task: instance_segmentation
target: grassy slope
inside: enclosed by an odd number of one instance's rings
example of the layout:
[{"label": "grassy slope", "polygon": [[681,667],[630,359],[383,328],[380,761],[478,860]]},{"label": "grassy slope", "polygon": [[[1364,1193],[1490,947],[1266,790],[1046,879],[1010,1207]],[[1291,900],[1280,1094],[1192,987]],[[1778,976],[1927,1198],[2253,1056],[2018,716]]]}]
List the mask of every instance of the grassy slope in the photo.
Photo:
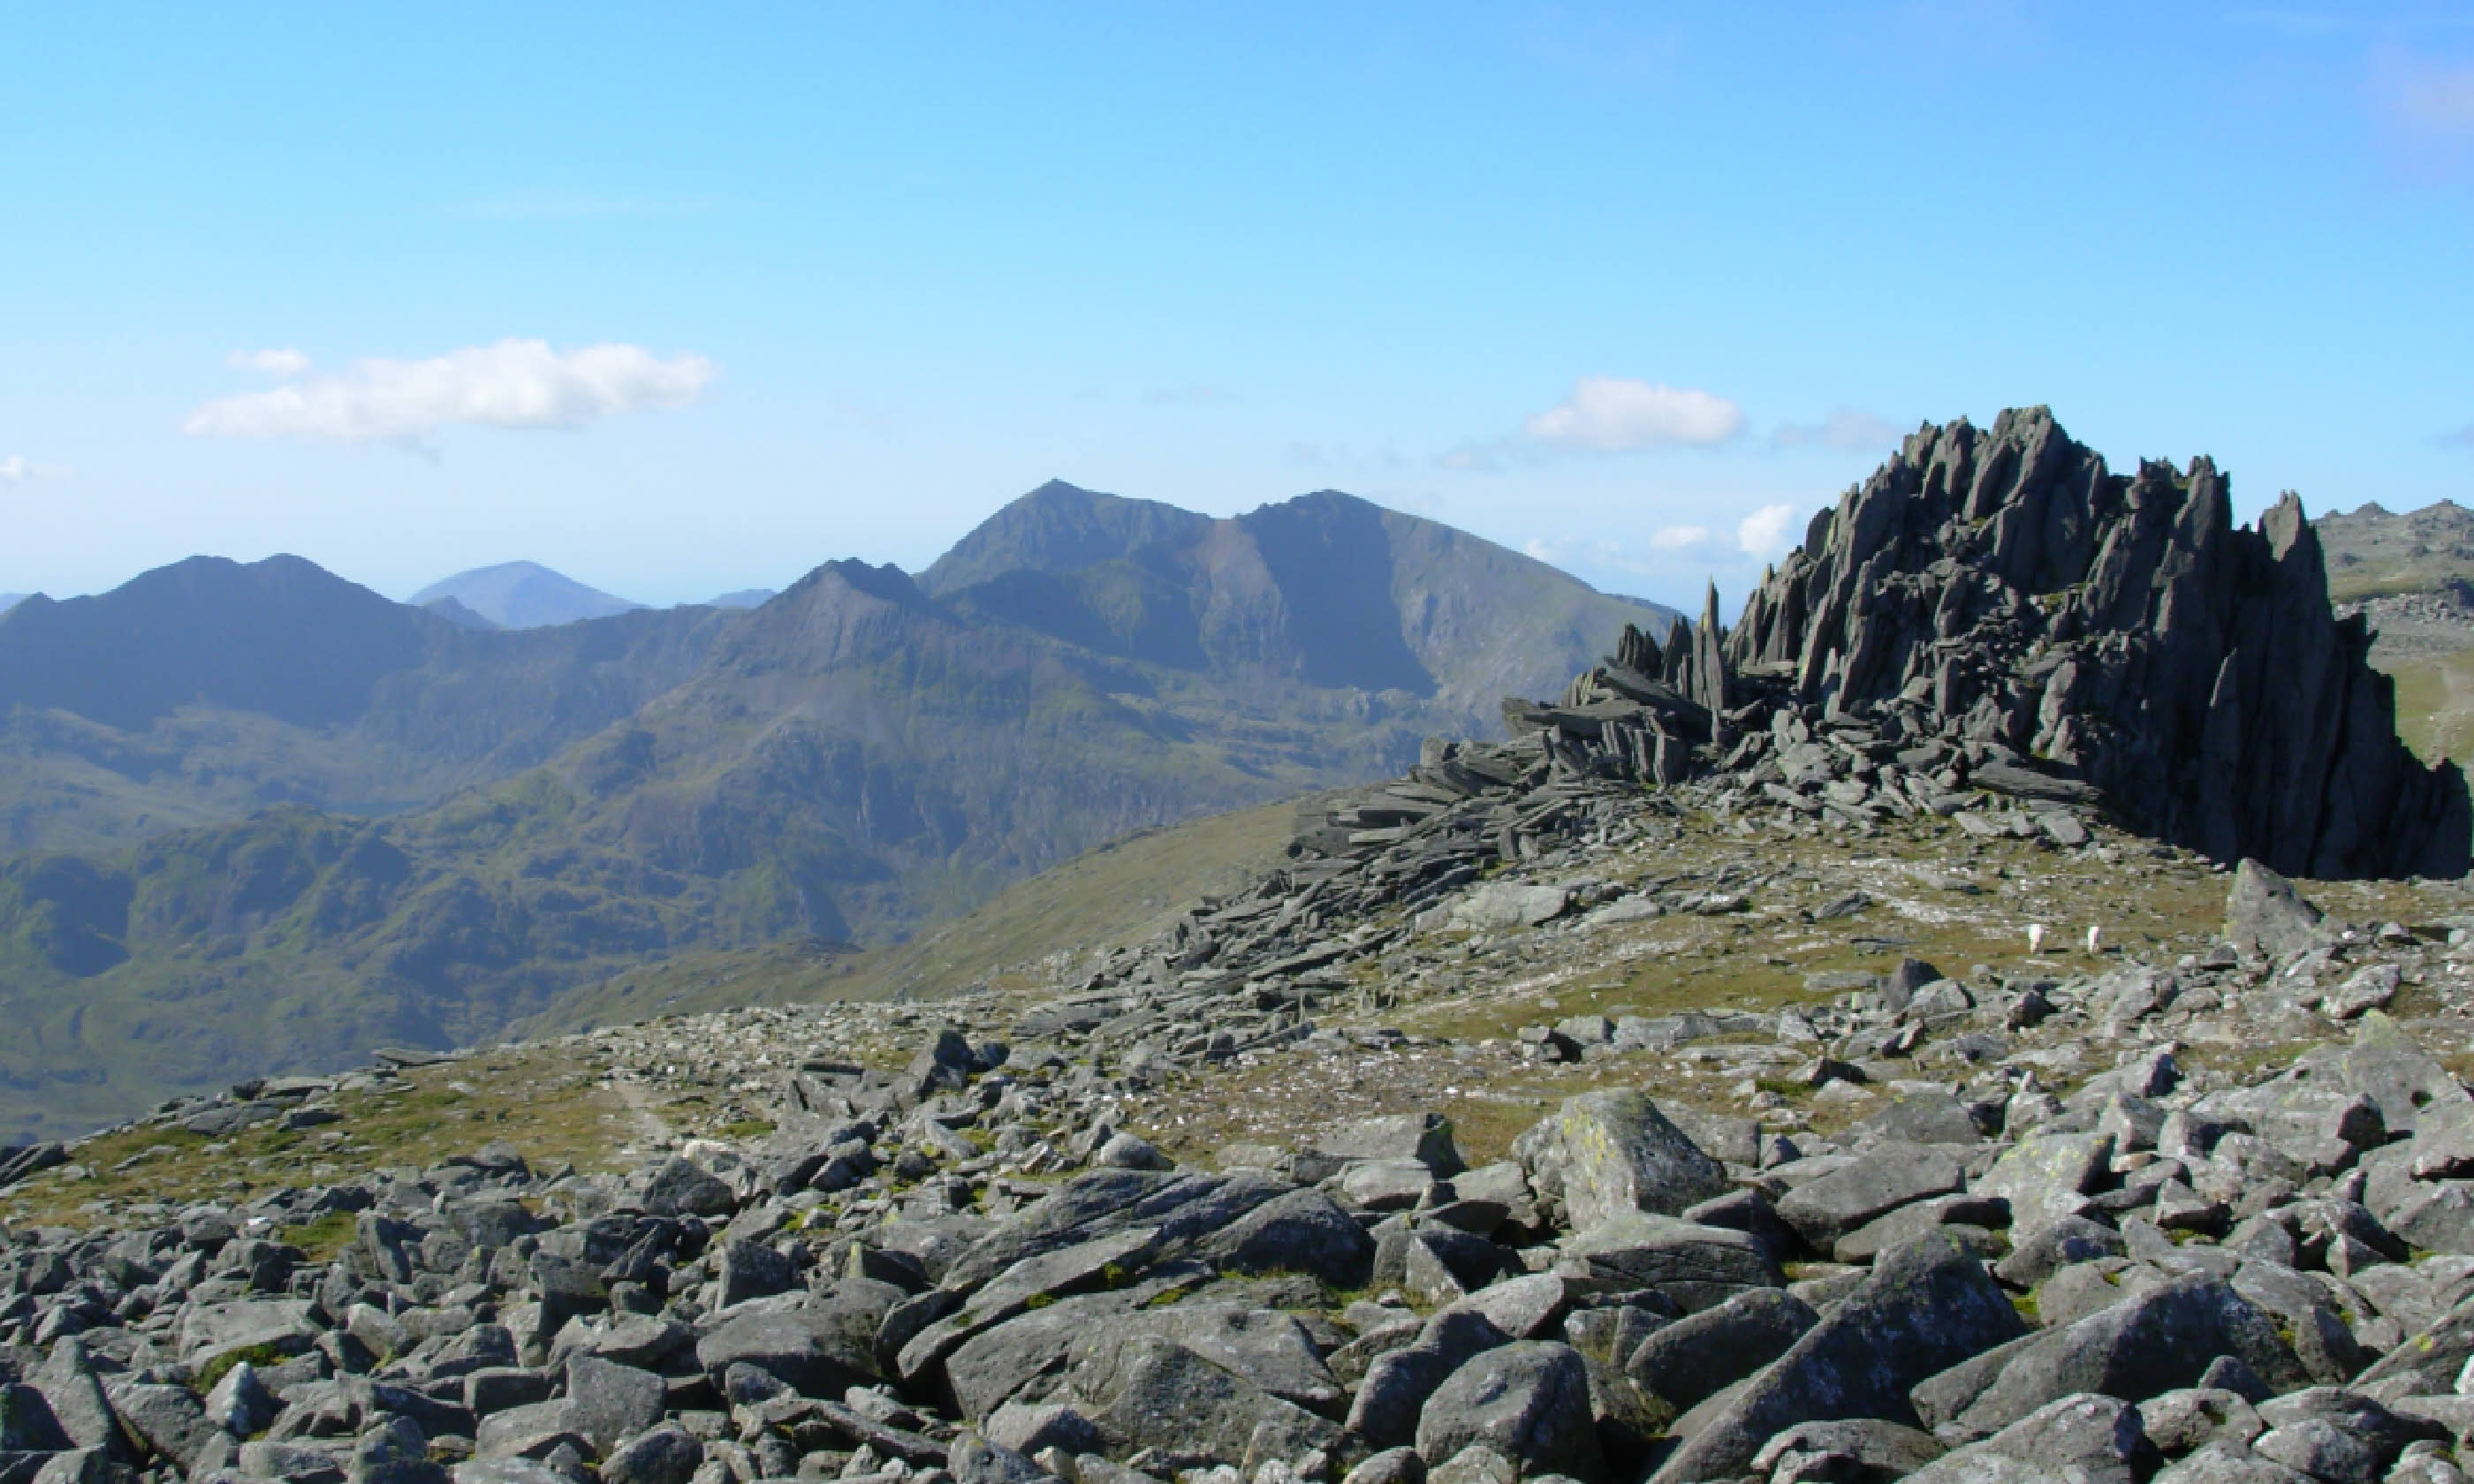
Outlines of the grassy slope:
[{"label": "grassy slope", "polygon": [[2474,767],[2474,648],[2440,657],[2405,658],[2382,662],[2381,667],[2395,680],[2398,727],[2401,737],[2425,762],[2446,757],[2465,766]]},{"label": "grassy slope", "polygon": [[[2474,514],[2445,501],[2421,510],[2395,515],[2370,510],[2324,516],[2314,523],[2326,552],[2332,599],[2344,603],[2384,596],[2437,592],[2456,583],[2474,582]],[[2397,682],[2396,711],[2399,735],[2426,762],[2446,758],[2474,766],[2474,646],[2453,654],[2410,653],[2391,655],[2375,648],[2372,662]]]},{"label": "grassy slope", "polygon": [[1147,939],[1204,895],[1230,892],[1277,860],[1290,836],[1297,804],[1284,802],[1220,814],[1112,842],[1011,888],[977,910],[906,944],[860,952],[813,941],[691,955],[639,968],[570,993],[514,1033],[543,1036],[673,1014],[693,1014],[743,1005],[775,1005],[828,999],[934,998],[983,982],[1004,989],[1055,976],[1071,957]]}]

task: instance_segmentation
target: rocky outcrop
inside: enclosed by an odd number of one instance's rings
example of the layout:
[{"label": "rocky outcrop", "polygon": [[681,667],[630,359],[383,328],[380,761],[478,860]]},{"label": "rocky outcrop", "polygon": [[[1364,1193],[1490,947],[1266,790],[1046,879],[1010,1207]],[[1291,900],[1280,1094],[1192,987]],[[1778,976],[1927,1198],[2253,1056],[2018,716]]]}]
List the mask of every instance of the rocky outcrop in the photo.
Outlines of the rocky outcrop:
[{"label": "rocky outcrop", "polygon": [[[2320,542],[2291,493],[2247,529],[2233,525],[2229,479],[2204,457],[2181,470],[2151,461],[2125,476],[2067,435],[2045,408],[2004,411],[1988,432],[1961,420],[1919,429],[1893,459],[1813,521],[1806,539],[1751,596],[1711,677],[1707,615],[1686,663],[1669,658],[1663,681],[1726,728],[1730,684],[1750,682],[1760,713],[1866,722],[1891,742],[1963,744],[1972,763],[2027,767],[2094,787],[2124,825],[2229,862],[2247,855],[2284,872],[2319,877],[2463,874],[2474,833],[2464,778],[2451,763],[2424,769],[2394,736],[2392,684],[2366,664],[2367,626],[2331,615]],[[1623,696],[1637,688],[1642,646],[1635,642],[1588,690]]]}]

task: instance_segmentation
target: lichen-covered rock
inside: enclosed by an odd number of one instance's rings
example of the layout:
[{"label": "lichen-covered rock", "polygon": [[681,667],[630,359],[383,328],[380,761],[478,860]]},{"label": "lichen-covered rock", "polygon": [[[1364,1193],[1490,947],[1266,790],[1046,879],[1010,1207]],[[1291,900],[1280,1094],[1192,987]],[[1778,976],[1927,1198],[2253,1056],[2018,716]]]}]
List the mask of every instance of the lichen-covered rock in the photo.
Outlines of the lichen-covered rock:
[{"label": "lichen-covered rock", "polygon": [[1672,1215],[1726,1190],[1725,1171],[1668,1120],[1646,1095],[1631,1089],[1585,1093],[1566,1100],[1558,1113],[1533,1127],[1516,1141],[1514,1152],[1540,1196],[1562,1204],[1570,1227],[1584,1231],[1621,1213],[1639,1212]]}]

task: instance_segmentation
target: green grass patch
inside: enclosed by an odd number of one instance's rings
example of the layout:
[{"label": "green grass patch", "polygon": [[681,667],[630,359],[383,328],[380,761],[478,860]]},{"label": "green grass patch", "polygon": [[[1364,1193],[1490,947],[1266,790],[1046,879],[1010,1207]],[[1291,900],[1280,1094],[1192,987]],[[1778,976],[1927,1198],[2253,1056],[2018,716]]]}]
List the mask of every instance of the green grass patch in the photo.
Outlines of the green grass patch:
[{"label": "green grass patch", "polygon": [[357,1233],[357,1216],[351,1212],[336,1210],[325,1213],[313,1221],[285,1229],[281,1234],[283,1243],[301,1250],[310,1262],[323,1264],[330,1261],[355,1240]]}]

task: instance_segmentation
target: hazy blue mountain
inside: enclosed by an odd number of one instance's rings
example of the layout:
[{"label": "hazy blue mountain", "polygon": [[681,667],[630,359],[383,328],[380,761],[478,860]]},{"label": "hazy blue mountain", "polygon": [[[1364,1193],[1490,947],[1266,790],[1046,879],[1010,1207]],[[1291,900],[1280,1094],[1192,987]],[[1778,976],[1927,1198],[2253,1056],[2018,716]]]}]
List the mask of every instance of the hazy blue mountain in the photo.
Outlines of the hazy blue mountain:
[{"label": "hazy blue mountain", "polygon": [[535,765],[637,708],[691,673],[716,634],[738,617],[707,609],[639,612],[555,629],[482,633],[383,597],[288,555],[250,564],[202,557],[146,573],[107,593],[60,601],[35,595],[0,617],[0,849],[80,848],[134,840],[169,829],[218,823],[276,804],[306,804],[356,813],[394,813]]},{"label": "hazy blue mountain", "polygon": [[761,588],[742,589],[725,593],[709,600],[706,606],[724,609],[752,609],[760,607],[776,595],[776,589]]},{"label": "hazy blue mountain", "polygon": [[643,607],[588,586],[538,563],[521,561],[462,572],[424,588],[409,600],[414,607],[425,607],[440,599],[450,598],[502,629],[529,629],[608,617]]},{"label": "hazy blue mountain", "polygon": [[25,600],[28,594],[7,593],[0,595],[0,614],[4,614]]},{"label": "hazy blue mountain", "polygon": [[444,596],[420,605],[423,610],[466,629],[480,631],[495,631],[502,628],[451,596]]}]

